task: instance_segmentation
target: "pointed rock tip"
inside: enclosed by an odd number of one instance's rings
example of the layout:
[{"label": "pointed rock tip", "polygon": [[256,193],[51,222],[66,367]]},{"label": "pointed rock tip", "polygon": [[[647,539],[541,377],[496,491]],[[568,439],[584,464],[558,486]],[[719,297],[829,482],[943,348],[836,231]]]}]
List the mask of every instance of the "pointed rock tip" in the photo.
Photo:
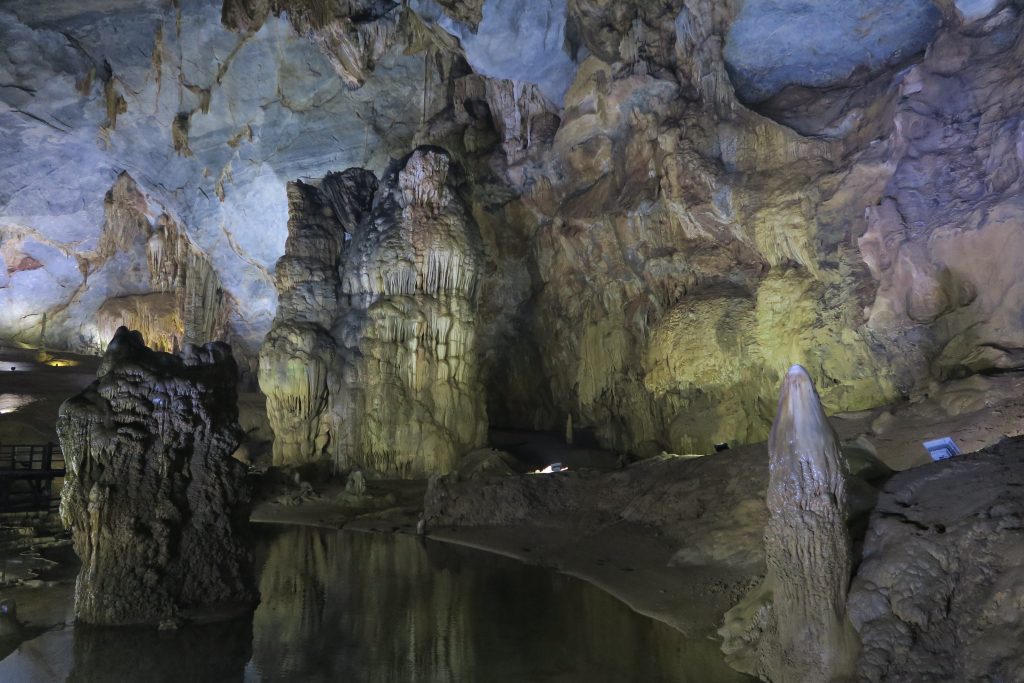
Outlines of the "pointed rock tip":
[{"label": "pointed rock tip", "polygon": [[794,363],[788,370],[783,380],[780,392],[780,410],[783,403],[790,403],[795,401],[801,404],[805,404],[809,401],[820,405],[820,400],[818,396],[815,384],[808,371],[802,366]]},{"label": "pointed rock tip", "polygon": [[786,374],[787,378],[792,377],[801,377],[805,378],[809,381],[811,381],[810,375],[806,369],[802,366],[798,364],[793,364],[788,370]]}]

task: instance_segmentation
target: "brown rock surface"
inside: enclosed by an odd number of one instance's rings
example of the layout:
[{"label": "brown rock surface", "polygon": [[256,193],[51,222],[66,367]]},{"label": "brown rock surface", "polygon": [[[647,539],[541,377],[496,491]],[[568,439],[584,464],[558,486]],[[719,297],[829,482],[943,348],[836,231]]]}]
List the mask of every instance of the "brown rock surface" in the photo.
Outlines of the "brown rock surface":
[{"label": "brown rock surface", "polygon": [[847,609],[863,644],[856,671],[861,681],[935,680],[940,681],[1019,680],[1024,676],[1024,657],[1020,645],[1024,636],[1024,603],[1024,503],[1019,492],[1024,484],[1024,443],[1019,438],[1005,441],[986,450],[911,469],[892,478],[881,493],[864,546],[863,560],[851,587]]}]

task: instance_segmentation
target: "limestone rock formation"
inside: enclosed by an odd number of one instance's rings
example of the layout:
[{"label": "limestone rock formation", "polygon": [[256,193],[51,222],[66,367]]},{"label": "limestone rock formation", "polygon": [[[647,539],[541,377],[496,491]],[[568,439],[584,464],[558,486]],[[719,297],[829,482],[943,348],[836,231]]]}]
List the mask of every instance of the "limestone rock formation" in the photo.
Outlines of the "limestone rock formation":
[{"label": "limestone rock formation", "polygon": [[468,62],[477,73],[498,79],[536,84],[547,99],[559,105],[575,74],[576,64],[566,49],[568,14],[567,0],[486,0],[480,8],[480,21],[475,24],[462,22],[447,13],[459,14],[457,9],[453,12],[449,7],[455,3],[439,3],[432,0],[413,0],[411,6],[426,21],[438,24],[442,30],[457,38]]},{"label": "limestone rock formation", "polygon": [[360,168],[326,176],[317,187],[296,182],[289,186],[291,215],[286,255],[278,262],[279,311],[261,352],[260,379],[275,435],[275,464],[302,464],[331,454],[337,467],[358,467],[387,476],[416,476],[452,470],[459,455],[483,444],[486,436],[486,410],[475,335],[478,285],[484,258],[478,234],[449,178],[450,156],[443,149],[422,147],[395,164],[379,186],[373,174]]},{"label": "limestone rock formation", "polygon": [[132,624],[172,620],[210,606],[238,607],[255,600],[250,554],[239,535],[247,521],[249,496],[245,480],[245,467],[231,457],[240,440],[236,398],[237,368],[228,346],[214,342],[201,347],[188,344],[178,356],[149,350],[140,333],[121,327],[109,343],[94,384],[62,405],[57,428],[68,467],[60,507],[63,523],[72,530],[76,551],[83,562],[76,586],[75,614],[80,621],[96,624]]},{"label": "limestone rock formation", "polygon": [[[51,347],[93,352],[110,338],[94,328],[95,313],[107,299],[170,290],[149,285],[145,254],[119,252],[104,262],[93,257],[104,227],[104,196],[122,170],[130,175],[149,208],[144,211],[155,234],[158,216],[167,214],[208,263],[227,305],[219,311],[226,335],[195,334],[194,340],[230,339],[239,361],[253,359],[274,317],[276,298],[271,270],[284,251],[287,214],[285,179],[322,176],[331,169],[359,165],[381,170],[391,157],[407,152],[419,121],[434,114],[441,89],[422,55],[392,41],[402,9],[391,2],[300,3],[185,0],[177,4],[122,2],[99,5],[5,3],[0,10],[0,152],[0,247],[6,267],[0,267],[0,336],[35,345],[45,311]],[[238,4],[251,8],[252,25],[222,24],[221,15]],[[363,84],[354,90],[350,76],[340,76],[333,61]],[[321,18],[314,9],[329,4],[338,11]],[[309,8],[300,34],[298,6]],[[172,240],[166,241],[164,255],[175,253]]]},{"label": "limestone rock formation", "polygon": [[[350,233],[368,207],[377,183],[371,173],[356,171],[342,174],[354,181],[353,185],[325,182],[321,189],[298,182],[289,185],[289,234],[285,255],[278,262],[275,275],[279,296],[278,310],[274,325],[264,342],[260,356],[260,385],[267,398],[267,412],[274,434],[274,463],[278,465],[297,464],[316,460],[323,452],[328,442],[328,424],[320,419],[328,404],[328,375],[336,361],[336,344],[329,331],[338,307],[338,267],[347,232],[341,221],[345,220]],[[332,209],[331,195],[338,199]]]},{"label": "limestone rock formation", "polygon": [[897,2],[858,0],[848,3],[820,3],[812,6],[793,0],[747,0],[731,25],[725,43],[725,57],[739,96],[745,101],[762,101],[788,85],[827,86],[846,81],[855,70],[875,71],[898,62],[906,55],[921,52],[933,37],[941,19],[939,8],[929,0],[901,0]]},{"label": "limestone rock formation", "polygon": [[[86,273],[103,269],[111,261],[126,261],[132,264],[132,271],[139,272],[140,261],[146,264],[145,284],[131,283],[135,287],[144,286],[150,292],[110,297],[99,307],[96,333],[101,347],[122,326],[139,330],[156,351],[177,351],[183,344],[221,338],[226,335],[225,323],[229,307],[221,288],[219,278],[207,258],[172,217],[165,212],[153,215],[159,208],[151,206],[133,178],[122,172],[105,198],[105,221],[96,255],[84,262]],[[99,291],[89,292],[94,297]]]},{"label": "limestone rock formation", "polygon": [[419,148],[395,165],[383,182],[373,208],[354,236],[342,267],[342,290],[346,304],[335,323],[334,334],[344,348],[345,363],[334,394],[332,413],[339,430],[335,452],[341,460],[390,476],[418,477],[451,470],[459,456],[486,441],[486,402],[480,375],[476,336],[478,287],[484,261],[476,229],[452,186],[449,153],[437,148]]},{"label": "limestone rock formation", "polygon": [[852,568],[851,543],[847,525],[849,510],[844,472],[846,466],[836,436],[823,411],[811,379],[803,368],[795,365],[786,374],[769,443],[768,525],[765,534],[767,572],[764,582],[725,616],[723,648],[731,665],[768,681],[798,681],[815,682],[848,680],[852,676],[857,647],[856,636],[846,612],[846,600]]},{"label": "limestone rock formation", "polygon": [[[777,383],[791,362],[807,367],[829,412],[858,411],[926,392],[931,382],[1024,367],[1024,344],[1019,287],[1021,202],[1022,12],[1009,0],[857,0],[853,2],[654,0],[343,0],[181,0],[175,3],[116,2],[85,9],[70,3],[6,3],[0,18],[0,204],[0,336],[35,345],[44,327],[53,348],[93,349],[108,331],[93,324],[101,308],[107,325],[143,324],[152,343],[174,348],[169,326],[213,330],[251,364],[276,315],[275,263],[285,252],[289,179],[323,178],[330,169],[361,167],[382,178],[391,161],[418,145],[440,145],[466,173],[461,193],[487,256],[478,274],[475,337],[491,423],[520,428],[560,429],[569,414],[577,431],[592,432],[602,445],[643,456],[667,452],[709,452],[715,443],[762,441],[769,433]],[[179,292],[165,267],[145,269],[165,255],[197,275],[176,320],[152,295]],[[113,192],[122,224],[105,216],[102,198],[125,170],[136,185]],[[312,358],[322,353],[308,334],[290,343]],[[330,450],[324,426],[300,439]],[[169,219],[186,241],[157,237]]]},{"label": "limestone rock formation", "polygon": [[[885,199],[869,210],[866,230],[857,244],[878,285],[866,324],[879,333],[899,339],[938,380],[1020,367],[1024,330],[1017,320],[1021,299],[1018,280],[1004,274],[1018,267],[1018,235],[1012,228],[1018,221],[1024,152],[1019,145],[1021,122],[1016,112],[1024,90],[1024,79],[1016,65],[1024,54],[1017,11],[990,3],[981,20],[937,37],[925,58],[900,79],[888,164],[892,171]],[[934,331],[934,339],[922,338],[922,328]],[[959,125],[960,117],[977,123]]]},{"label": "limestone rock formation", "polygon": [[391,48],[397,35],[398,3],[388,0],[347,0],[343,2],[324,2],[305,0],[224,0],[221,18],[224,25],[241,32],[257,32],[272,13],[279,16],[284,13],[300,35],[306,35],[313,44],[320,48],[338,75],[353,89],[363,85],[376,64]]},{"label": "limestone rock formation", "polygon": [[847,609],[864,645],[857,661],[857,677],[862,681],[946,680],[952,681],[1019,680],[1024,676],[1024,653],[1019,645],[1024,637],[1024,604],[1024,502],[1019,492],[1024,484],[1024,443],[1017,437],[980,452],[907,470],[894,476],[885,487],[872,517],[864,547],[863,560],[851,587]]}]

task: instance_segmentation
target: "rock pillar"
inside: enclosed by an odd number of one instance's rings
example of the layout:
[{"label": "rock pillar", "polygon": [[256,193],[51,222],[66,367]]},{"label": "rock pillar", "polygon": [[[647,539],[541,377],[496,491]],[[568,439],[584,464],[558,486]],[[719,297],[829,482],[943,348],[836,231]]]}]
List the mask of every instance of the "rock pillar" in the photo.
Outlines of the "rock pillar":
[{"label": "rock pillar", "polygon": [[785,377],[769,441],[769,484],[767,494],[769,518],[765,536],[767,571],[764,582],[726,615],[723,649],[731,666],[769,681],[816,683],[847,680],[851,675],[858,642],[846,613],[846,600],[852,568],[851,543],[846,523],[849,512],[845,478],[845,465],[835,433],[825,415],[812,381],[804,368],[794,365]]},{"label": "rock pillar", "polygon": [[244,466],[231,457],[242,435],[237,418],[237,367],[227,344],[187,345],[178,356],[147,349],[139,332],[120,327],[107,348],[95,382],[61,406],[57,427],[67,466],[60,508],[62,520],[73,532],[75,550],[83,562],[76,585],[75,614],[80,621],[96,624],[156,623],[216,607],[233,610],[256,599],[250,555],[239,535],[248,518],[249,502]]}]

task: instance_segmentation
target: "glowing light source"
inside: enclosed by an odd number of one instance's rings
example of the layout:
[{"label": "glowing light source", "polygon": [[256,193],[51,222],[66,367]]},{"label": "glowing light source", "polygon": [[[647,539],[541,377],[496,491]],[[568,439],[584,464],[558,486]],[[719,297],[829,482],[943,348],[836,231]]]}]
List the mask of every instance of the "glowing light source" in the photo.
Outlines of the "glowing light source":
[{"label": "glowing light source", "polygon": [[30,395],[14,394],[0,394],[0,415],[12,413],[38,400],[38,398]]},{"label": "glowing light source", "polygon": [[931,456],[933,461],[943,460],[961,454],[960,450],[951,437],[946,436],[924,442],[923,446],[928,451]]},{"label": "glowing light source", "polygon": [[564,466],[560,463],[553,463],[541,469],[529,472],[529,474],[547,474],[568,471],[569,468]]}]

